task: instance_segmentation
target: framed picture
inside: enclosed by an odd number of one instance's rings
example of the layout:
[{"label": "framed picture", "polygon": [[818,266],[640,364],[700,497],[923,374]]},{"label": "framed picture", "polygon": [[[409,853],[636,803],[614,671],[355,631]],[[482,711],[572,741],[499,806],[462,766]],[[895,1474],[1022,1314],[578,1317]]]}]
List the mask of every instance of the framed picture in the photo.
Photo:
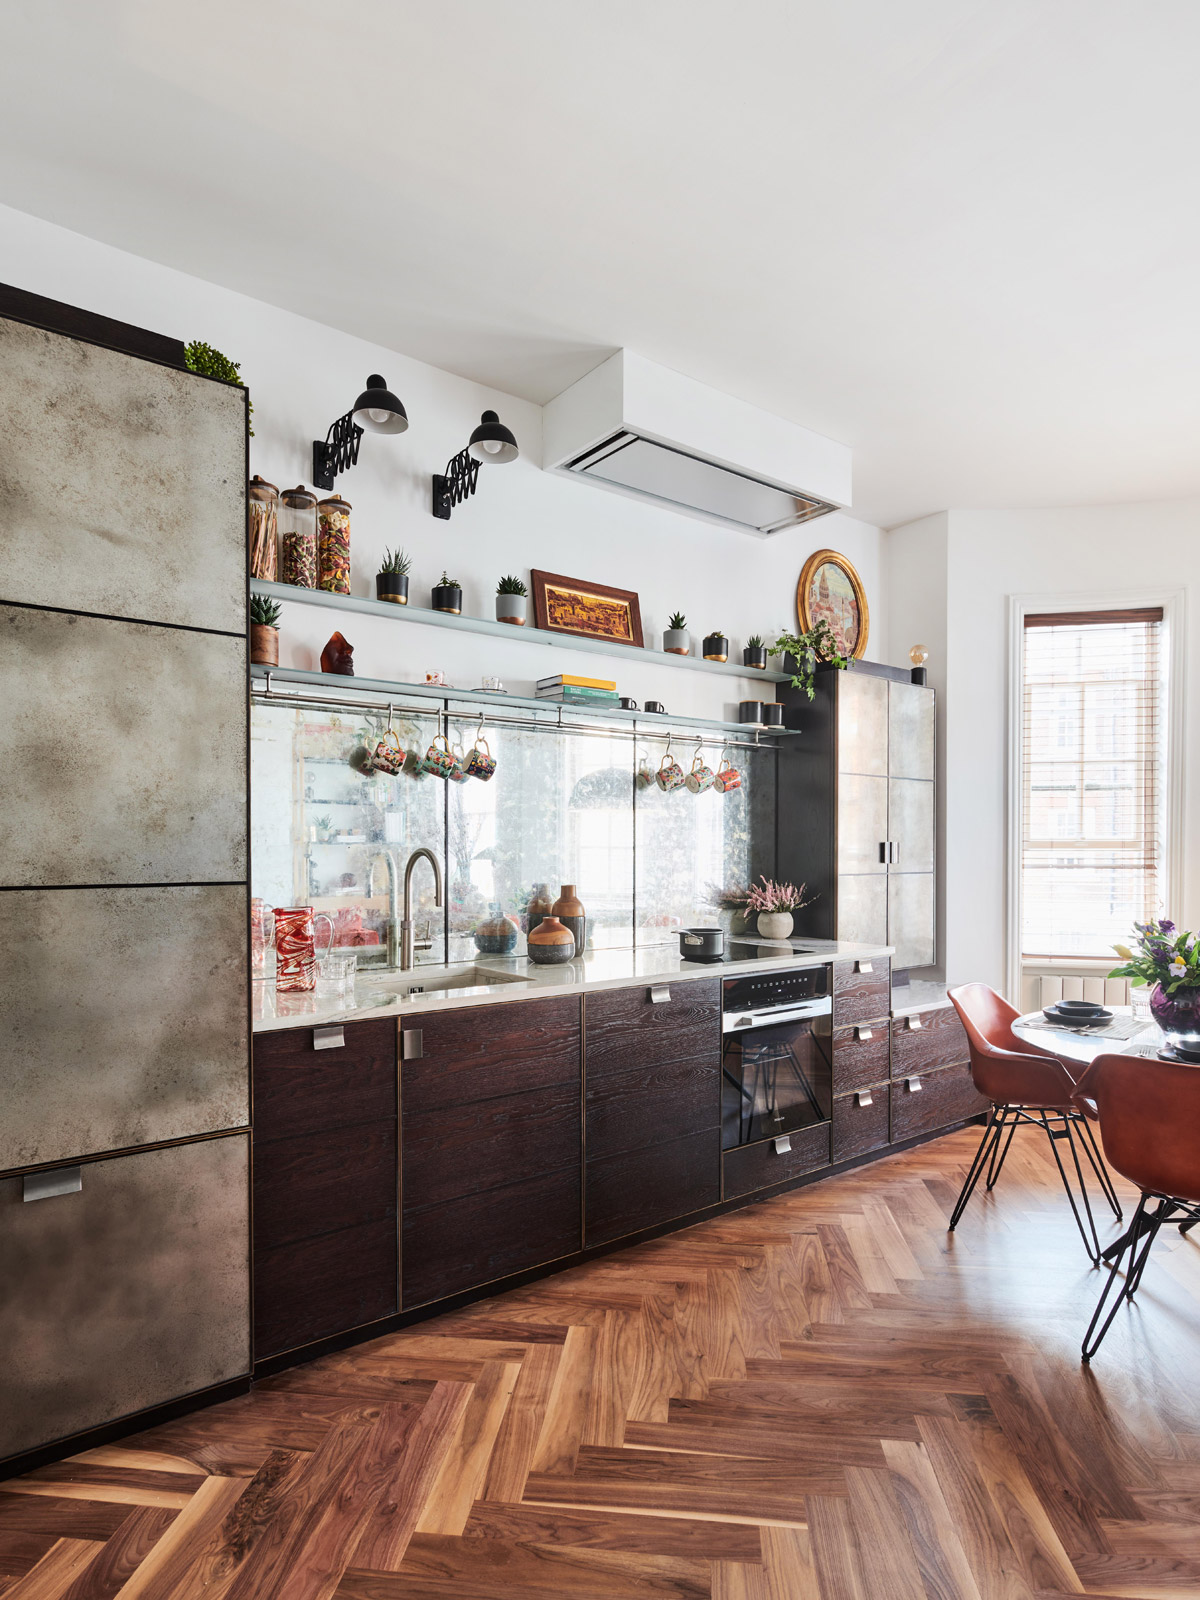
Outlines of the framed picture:
[{"label": "framed picture", "polygon": [[533,569],[531,573],[536,627],[540,629],[609,640],[642,648],[644,644],[638,594],[633,592]]},{"label": "framed picture", "polygon": [[869,633],[869,610],[863,587],[857,571],[847,558],[829,548],[815,552],[804,564],[797,590],[797,614],[801,632],[806,632],[820,621],[825,620],[832,630],[842,654],[854,658],[860,658],[865,654]]}]

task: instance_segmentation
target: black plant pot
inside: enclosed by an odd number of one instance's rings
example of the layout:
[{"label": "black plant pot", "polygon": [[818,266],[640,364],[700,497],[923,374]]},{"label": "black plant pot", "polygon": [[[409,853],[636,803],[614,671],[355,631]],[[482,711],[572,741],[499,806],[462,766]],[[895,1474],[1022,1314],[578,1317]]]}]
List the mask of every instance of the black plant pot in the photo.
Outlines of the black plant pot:
[{"label": "black plant pot", "polygon": [[729,639],[725,636],[713,634],[705,637],[703,644],[703,656],[705,660],[724,662],[728,660],[729,650]]},{"label": "black plant pot", "polygon": [[454,614],[460,614],[462,609],[462,592],[461,587],[454,585],[439,585],[432,587],[432,606],[434,610]]},{"label": "black plant pot", "polygon": [[765,670],[767,662],[767,653],[765,647],[758,648],[747,646],[743,648],[743,661],[745,666]]},{"label": "black plant pot", "polygon": [[408,603],[409,579],[407,575],[402,575],[392,572],[379,572],[376,578],[377,599],[404,605]]}]

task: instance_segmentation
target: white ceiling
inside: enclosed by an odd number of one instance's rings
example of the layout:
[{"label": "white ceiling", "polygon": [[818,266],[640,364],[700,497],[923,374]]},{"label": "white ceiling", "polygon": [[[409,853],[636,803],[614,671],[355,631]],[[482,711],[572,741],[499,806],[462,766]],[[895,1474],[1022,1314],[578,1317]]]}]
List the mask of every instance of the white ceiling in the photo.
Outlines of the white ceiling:
[{"label": "white ceiling", "polygon": [[857,515],[889,525],[944,506],[998,507],[1162,498],[1200,493],[1200,210],[1198,206],[1200,7],[1191,0],[403,0],[9,0],[0,73],[0,201],[540,402],[622,345],[854,446]]}]

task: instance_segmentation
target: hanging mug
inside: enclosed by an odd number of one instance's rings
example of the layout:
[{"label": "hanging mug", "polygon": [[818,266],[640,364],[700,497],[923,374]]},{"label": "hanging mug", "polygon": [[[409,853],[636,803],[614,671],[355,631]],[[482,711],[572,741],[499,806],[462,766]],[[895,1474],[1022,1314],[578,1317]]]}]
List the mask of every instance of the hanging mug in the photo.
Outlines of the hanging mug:
[{"label": "hanging mug", "polygon": [[421,764],[422,770],[445,779],[449,777],[456,767],[457,763],[444,734],[439,733],[428,748]]},{"label": "hanging mug", "polygon": [[739,771],[731,765],[727,752],[723,750],[718,770],[713,779],[713,786],[718,792],[726,793],[741,787],[742,779]]},{"label": "hanging mug", "polygon": [[496,769],[496,759],[492,756],[486,739],[480,733],[476,738],[472,749],[467,758],[465,768],[467,775],[485,781],[490,780]]},{"label": "hanging mug", "polygon": [[466,770],[467,759],[462,750],[461,742],[457,740],[452,748],[452,753],[455,759],[456,766],[448,775],[449,780],[456,783],[464,783],[468,781],[468,774]]},{"label": "hanging mug", "polygon": [[656,776],[657,785],[663,792],[672,792],[682,787],[685,781],[683,770],[671,755],[669,742]]},{"label": "hanging mug", "polygon": [[316,964],[314,926],[316,920],[323,920],[329,925],[329,936],[323,956],[328,954],[334,939],[334,924],[324,913],[314,915],[313,906],[274,907],[276,959],[276,989],[287,992],[312,992],[316,984]]},{"label": "hanging mug", "polygon": [[704,792],[714,785],[715,777],[713,770],[703,763],[701,755],[698,750],[685,780],[687,789],[694,794],[699,794]]},{"label": "hanging mug", "polygon": [[396,731],[390,728],[373,748],[369,747],[367,761],[364,765],[365,770],[396,775],[401,771],[405,760],[405,754]]}]

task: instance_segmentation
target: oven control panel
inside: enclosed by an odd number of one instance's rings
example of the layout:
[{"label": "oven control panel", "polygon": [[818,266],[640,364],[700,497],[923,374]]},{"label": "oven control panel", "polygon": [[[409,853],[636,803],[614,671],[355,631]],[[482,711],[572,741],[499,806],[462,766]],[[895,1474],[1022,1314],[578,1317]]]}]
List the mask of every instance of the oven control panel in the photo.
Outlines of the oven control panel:
[{"label": "oven control panel", "polygon": [[773,971],[725,979],[723,987],[723,1009],[725,1013],[736,1012],[756,1013],[794,1007],[810,1001],[826,999],[831,996],[831,967],[826,964],[787,971]]}]

